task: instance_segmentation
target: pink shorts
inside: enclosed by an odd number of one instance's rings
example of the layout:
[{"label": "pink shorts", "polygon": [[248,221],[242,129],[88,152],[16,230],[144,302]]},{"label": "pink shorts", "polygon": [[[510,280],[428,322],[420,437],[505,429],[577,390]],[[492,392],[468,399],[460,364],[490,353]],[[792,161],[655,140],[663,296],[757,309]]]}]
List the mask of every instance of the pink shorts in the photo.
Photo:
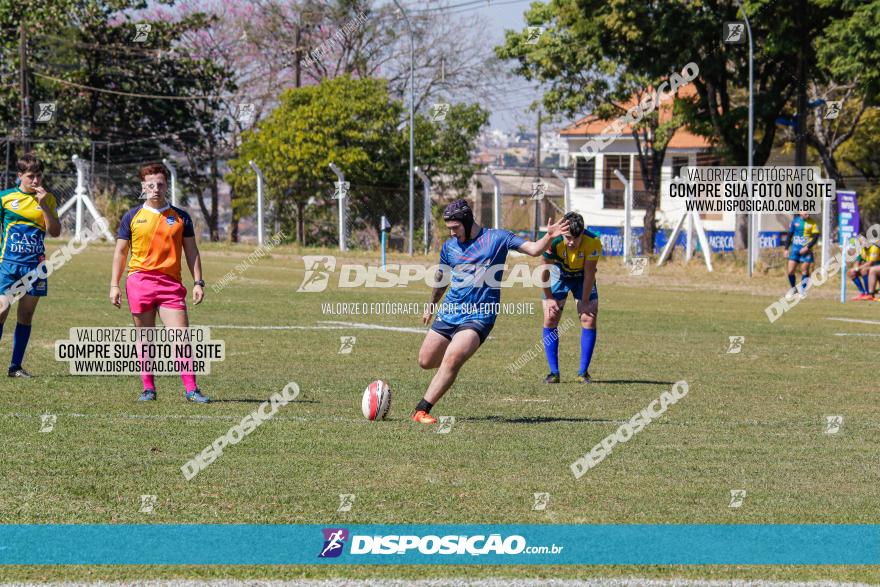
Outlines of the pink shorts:
[{"label": "pink shorts", "polygon": [[126,294],[131,313],[137,314],[147,312],[160,307],[178,310],[186,310],[186,302],[187,290],[183,284],[163,273],[155,271],[139,271],[128,275],[126,283]]}]

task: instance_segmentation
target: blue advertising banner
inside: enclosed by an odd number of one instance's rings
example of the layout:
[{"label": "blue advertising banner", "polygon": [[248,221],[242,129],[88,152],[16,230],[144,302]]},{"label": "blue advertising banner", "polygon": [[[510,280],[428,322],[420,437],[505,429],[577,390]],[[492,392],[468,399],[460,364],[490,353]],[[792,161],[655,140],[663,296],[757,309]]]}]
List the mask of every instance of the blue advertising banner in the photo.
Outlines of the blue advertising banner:
[{"label": "blue advertising banner", "polygon": [[517,525],[192,525],[0,525],[0,564],[33,565],[62,564],[197,565],[356,564],[476,564],[698,565],[707,564],[746,565],[880,565],[880,525],[865,525]]},{"label": "blue advertising banner", "polygon": [[855,192],[849,192],[837,191],[838,206],[839,226],[839,244],[843,245],[847,243],[849,238],[851,238],[858,234],[860,229],[860,219],[857,198]]},{"label": "blue advertising banner", "polygon": [[[602,243],[604,256],[621,256],[623,252],[623,228],[615,227],[588,226],[591,232],[598,234]],[[732,252],[734,248],[734,231],[706,231],[706,235],[713,252]],[[781,238],[782,232],[765,231],[760,233],[760,248],[773,248],[781,246]],[[671,231],[659,230],[656,235],[654,246],[654,254],[658,254],[667,243]],[[635,255],[642,255],[641,236],[644,231],[643,227],[633,227],[633,239],[636,250]],[[686,243],[686,235],[681,230],[675,243],[675,247],[684,247]],[[695,249],[700,250],[699,241],[695,237]]]}]

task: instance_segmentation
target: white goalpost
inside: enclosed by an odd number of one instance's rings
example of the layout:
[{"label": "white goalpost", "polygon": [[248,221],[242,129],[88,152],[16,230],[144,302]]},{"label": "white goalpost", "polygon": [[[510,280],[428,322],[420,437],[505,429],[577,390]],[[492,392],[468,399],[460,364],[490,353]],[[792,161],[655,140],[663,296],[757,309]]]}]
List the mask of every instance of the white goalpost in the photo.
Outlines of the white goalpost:
[{"label": "white goalpost", "polygon": [[83,216],[84,209],[88,211],[101,231],[106,240],[110,242],[115,242],[114,238],[107,227],[106,221],[102,222],[102,217],[87,194],[86,181],[86,172],[87,162],[74,154],[72,159],[77,171],[77,181],[74,196],[66,201],[58,210],[59,219],[75,205],[75,227],[74,240],[78,242],[82,240]]},{"label": "white goalpost", "polygon": [[665,246],[657,263],[657,266],[661,266],[670,256],[676,241],[683,227],[686,229],[686,252],[685,257],[686,261],[690,261],[693,255],[694,249],[694,233],[695,231],[703,253],[703,257],[708,271],[712,273],[713,269],[711,259],[711,249],[701,220],[698,213],[691,211],[686,211],[679,219]]}]

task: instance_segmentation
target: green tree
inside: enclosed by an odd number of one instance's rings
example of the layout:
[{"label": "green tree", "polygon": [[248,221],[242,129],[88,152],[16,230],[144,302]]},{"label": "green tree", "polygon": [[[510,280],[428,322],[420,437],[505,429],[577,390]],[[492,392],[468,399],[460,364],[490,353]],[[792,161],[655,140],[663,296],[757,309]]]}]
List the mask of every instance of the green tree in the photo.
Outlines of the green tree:
[{"label": "green tree", "polygon": [[[637,86],[655,85],[670,73],[693,61],[699,66],[700,76],[693,82],[698,93],[694,100],[678,103],[676,111],[690,130],[714,140],[728,164],[745,165],[748,157],[747,130],[748,46],[722,43],[722,23],[742,19],[734,2],[675,0],[648,3],[641,0],[553,0],[547,4],[534,3],[526,16],[529,25],[546,25],[548,29],[531,51],[517,51],[510,34],[500,56],[520,59],[520,73],[550,84],[550,91],[545,94],[545,106],[571,112],[595,110],[600,114],[606,99],[635,82]],[[805,84],[816,70],[815,49],[804,46],[804,39],[817,39],[835,19],[847,17],[856,3],[848,0],[809,0],[803,9],[792,9],[789,3],[745,0],[755,40],[755,134],[754,165],[763,165],[771,153],[776,131],[776,121],[798,89],[799,78]],[[744,246],[744,222],[739,223],[737,246]]]},{"label": "green tree", "polygon": [[[247,162],[254,159],[266,177],[266,198],[279,212],[282,223],[288,227],[295,221],[303,224],[307,202],[322,203],[320,210],[335,208],[334,189],[335,176],[329,168],[331,161],[343,171],[349,184],[349,215],[355,224],[349,229],[368,228],[378,230],[382,214],[394,224],[403,224],[408,216],[407,174],[408,170],[408,131],[400,122],[405,119],[402,102],[391,100],[385,80],[358,79],[343,76],[322,81],[319,85],[287,90],[280,95],[278,107],[243,136],[238,156],[229,162],[231,171],[226,177],[237,194],[236,203],[241,214],[249,213],[255,205],[255,177]],[[476,106],[452,105],[444,121],[434,122],[420,115],[415,118],[417,164],[441,187],[464,190],[474,170],[469,163],[470,152],[480,129],[488,120],[488,113]],[[327,237],[334,234],[333,230],[325,230]],[[325,214],[328,223],[333,220]]]},{"label": "green tree", "polygon": [[[248,162],[255,160],[266,176],[267,200],[274,203],[285,227],[298,215],[300,223],[309,198],[332,204],[334,176],[328,165],[334,163],[345,172],[347,181],[351,184],[349,210],[353,218],[364,212],[362,202],[371,198],[381,199],[389,215],[396,220],[405,206],[400,193],[386,190],[400,185],[399,153],[396,128],[402,108],[399,103],[389,102],[386,84],[379,80],[354,80],[344,75],[315,86],[285,90],[279,97],[279,105],[253,129],[244,133],[238,156],[229,162],[231,170],[227,178],[238,196],[236,205],[251,210],[255,204],[255,179]],[[378,226],[378,218],[373,215],[368,219]]]},{"label": "green tree", "polygon": [[[550,84],[550,88],[544,95],[544,105],[550,113],[572,116],[590,109],[599,119],[610,120],[622,117],[636,104],[647,98],[665,75],[652,78],[647,73],[628,65],[624,52],[611,50],[607,47],[610,23],[615,9],[603,2],[576,2],[555,1],[548,4],[535,3],[526,14],[527,24],[546,28],[537,43],[530,43],[528,32],[506,31],[505,45],[495,48],[499,58],[518,60],[517,73],[528,79]],[[637,159],[647,196],[644,221],[643,250],[652,250],[657,228],[656,213],[659,206],[662,165],[669,141],[684,122],[680,106],[671,108],[667,105],[655,105],[653,111],[626,125],[637,146]],[[581,13],[578,5],[587,4],[595,11]]]},{"label": "green tree", "polygon": [[[871,156],[861,147],[874,141],[858,130],[867,111],[876,104],[880,91],[880,74],[876,65],[880,60],[880,48],[877,44],[877,31],[880,26],[880,0],[865,3],[851,2],[846,5],[855,7],[847,18],[840,18],[830,24],[816,43],[820,67],[818,81],[810,84],[813,102],[836,100],[842,101],[841,112],[834,118],[826,119],[827,107],[821,108],[816,112],[812,127],[807,134],[808,143],[816,149],[829,176],[836,180],[838,187],[846,187],[846,180],[840,170],[837,154],[846,144],[849,148],[845,152],[853,166],[869,177],[872,167]],[[868,127],[876,131],[876,110],[868,122]]]},{"label": "green tree", "polygon": [[[226,70],[189,51],[182,41],[188,35],[208,30],[213,20],[203,13],[191,13],[168,21],[149,11],[147,2],[140,0],[43,0],[23,11],[17,2],[0,2],[0,58],[12,63],[16,80],[20,69],[18,54],[18,28],[23,18],[27,31],[27,78],[31,106],[39,102],[55,102],[58,108],[51,123],[32,126],[32,141],[38,153],[49,161],[51,169],[68,167],[71,153],[87,154],[92,142],[111,142],[113,160],[129,163],[126,174],[118,179],[123,193],[138,193],[134,166],[146,160],[157,160],[171,147],[201,163],[181,170],[182,183],[196,193],[213,237],[217,234],[216,203],[211,211],[205,207],[196,179],[207,173],[217,179],[218,173],[210,171],[212,157],[199,155],[218,143],[223,132],[216,115],[219,93],[235,91]],[[18,130],[19,85],[15,83],[0,88],[0,115],[6,131]],[[135,40],[137,24],[150,25],[143,38]],[[49,142],[61,138],[65,143]]]},{"label": "green tree", "polygon": [[871,108],[864,115],[861,123],[851,138],[840,147],[838,155],[845,169],[854,171],[861,175],[867,181],[867,186],[857,192],[860,205],[862,226],[867,226],[876,222],[880,221],[880,108]]}]

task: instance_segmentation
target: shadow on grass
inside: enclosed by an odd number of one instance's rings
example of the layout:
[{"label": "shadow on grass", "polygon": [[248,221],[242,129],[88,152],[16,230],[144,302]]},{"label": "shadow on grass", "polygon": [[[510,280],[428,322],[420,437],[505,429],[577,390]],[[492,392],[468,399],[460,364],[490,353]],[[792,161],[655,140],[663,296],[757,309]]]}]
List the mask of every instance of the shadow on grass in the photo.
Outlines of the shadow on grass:
[{"label": "shadow on grass", "polygon": [[469,417],[462,417],[458,419],[462,422],[469,422],[478,421],[493,422],[511,424],[534,424],[549,423],[572,422],[611,423],[616,421],[600,418],[559,417],[545,416],[523,417],[508,417],[493,415],[491,416]]},{"label": "shadow on grass", "polygon": [[[270,401],[270,398],[261,399],[241,398],[229,398],[227,399],[211,399],[211,403],[255,403],[259,404]],[[314,404],[321,403],[319,400],[309,399],[310,400],[300,399],[289,402],[293,404]]]},{"label": "shadow on grass", "polygon": [[626,380],[622,379],[616,380],[603,380],[593,379],[591,384],[639,384],[662,385],[671,385],[676,382],[670,381],[639,380]]}]

